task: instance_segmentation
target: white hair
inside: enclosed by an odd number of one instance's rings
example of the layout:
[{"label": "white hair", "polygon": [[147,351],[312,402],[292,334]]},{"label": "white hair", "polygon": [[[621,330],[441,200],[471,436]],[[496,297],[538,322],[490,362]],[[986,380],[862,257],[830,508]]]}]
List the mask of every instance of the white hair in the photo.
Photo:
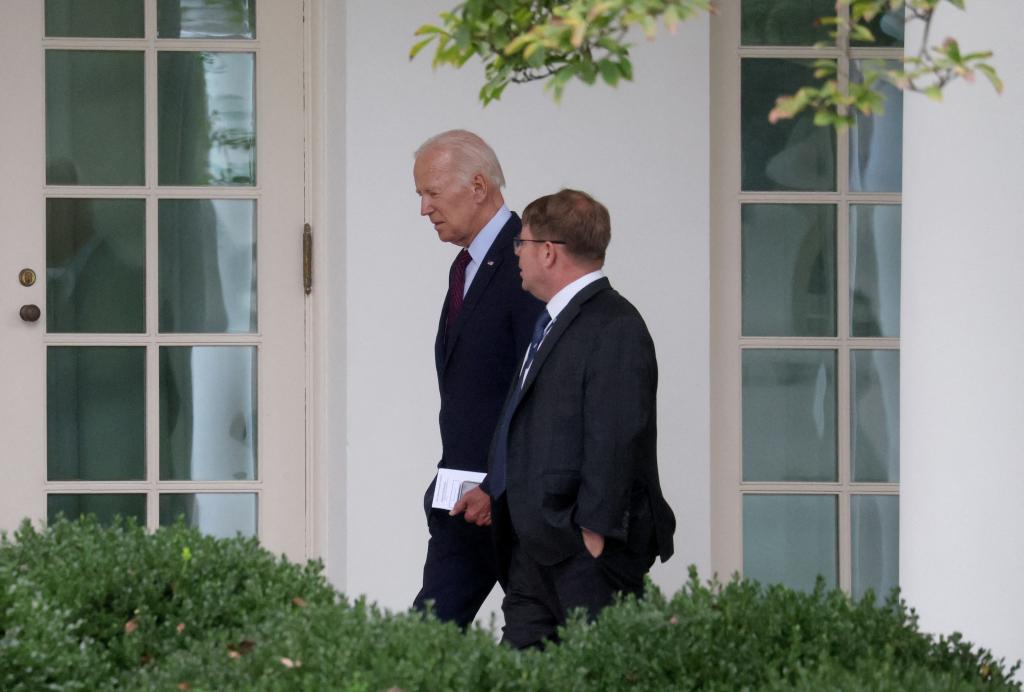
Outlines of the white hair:
[{"label": "white hair", "polygon": [[506,185],[501,166],[492,148],[480,137],[470,131],[457,129],[443,132],[427,139],[415,152],[414,159],[418,159],[427,152],[434,149],[443,149],[450,153],[456,172],[466,184],[478,173],[483,175],[495,186],[500,189]]}]

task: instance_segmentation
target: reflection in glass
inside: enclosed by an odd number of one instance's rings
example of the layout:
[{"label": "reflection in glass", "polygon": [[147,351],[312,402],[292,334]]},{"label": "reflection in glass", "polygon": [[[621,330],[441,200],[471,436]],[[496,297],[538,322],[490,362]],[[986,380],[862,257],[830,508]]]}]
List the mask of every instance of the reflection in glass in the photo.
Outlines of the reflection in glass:
[{"label": "reflection in glass", "polygon": [[247,346],[160,347],[160,476],[162,480],[253,480],[256,476],[257,432],[256,428],[257,396],[256,348]]},{"label": "reflection in glass", "polygon": [[219,538],[231,538],[239,534],[246,536],[255,536],[257,531],[257,501],[255,493],[197,493],[193,494],[161,494],[159,504],[160,526],[170,526],[183,516],[186,526],[198,528],[201,532]]},{"label": "reflection in glass", "polygon": [[140,51],[96,51],[46,50],[46,183],[53,185],[144,185],[144,54]]},{"label": "reflection in glass", "polygon": [[144,37],[144,7],[143,0],[45,0],[45,36],[50,37],[83,37],[140,38]]},{"label": "reflection in glass", "polygon": [[884,13],[880,13],[867,25],[874,37],[875,41],[861,41],[855,39],[851,41],[852,45],[857,46],[882,47],[902,47],[904,43],[905,20],[904,15],[905,8],[901,6],[897,9],[890,9]]},{"label": "reflection in glass", "polygon": [[852,447],[853,481],[858,482],[899,482],[899,409],[900,405],[899,350],[851,350],[851,377]]},{"label": "reflection in glass", "polygon": [[742,435],[743,481],[837,481],[836,428],[836,352],[832,350],[786,349],[744,349],[742,356]]},{"label": "reflection in glass", "polygon": [[834,495],[748,495],[743,496],[743,577],[767,584],[781,584],[797,590],[812,591],[819,575],[824,576],[826,588],[836,588],[838,581],[838,522],[837,499]]},{"label": "reflection in glass", "polygon": [[747,204],[742,206],[742,332],[744,336],[834,336],[836,332],[836,256],[835,235],[836,209],[834,205],[776,204]]},{"label": "reflection in glass", "polygon": [[168,52],[158,53],[158,152],[160,185],[255,185],[255,128],[254,85],[255,57],[253,53],[199,52]]},{"label": "reflection in glass", "polygon": [[47,478],[51,481],[74,480],[96,481],[145,479],[145,347],[92,347],[50,346],[47,351]]},{"label": "reflection in glass", "polygon": [[145,201],[140,199],[47,198],[46,203],[46,288],[48,332],[137,333],[145,331],[144,303],[145,299]]},{"label": "reflection in glass", "polygon": [[801,87],[814,83],[812,60],[747,58],[741,61],[741,176],[743,191],[834,191],[836,187],[836,137],[834,128],[815,126],[811,112],[790,120],[783,120],[775,124],[769,122],[768,117],[779,95],[793,93]]},{"label": "reflection in glass", "polygon": [[146,526],[146,496],[142,494],[49,494],[47,498],[47,522],[53,524],[61,514],[71,522],[85,515],[94,515],[101,525],[107,526],[112,525],[116,516],[134,519],[139,526]]},{"label": "reflection in glass", "polygon": [[900,337],[901,265],[901,207],[897,205],[851,205],[850,222],[850,270],[851,334],[855,337]]},{"label": "reflection in glass", "polygon": [[257,331],[255,202],[251,200],[168,200],[159,201],[159,274],[160,332],[208,333],[212,332],[249,333]]},{"label": "reflection in glass", "polygon": [[741,4],[742,8],[742,44],[746,46],[763,45],[793,45],[812,46],[818,42],[835,43],[830,34],[833,28],[820,22],[821,17],[835,16],[836,6],[835,0],[743,0]]},{"label": "reflection in glass", "polygon": [[[887,82],[879,80],[876,84],[885,98],[884,113],[867,116],[859,111],[854,112],[856,126],[849,128],[850,144],[850,190],[856,192],[900,192],[902,188],[902,152],[903,92]],[[896,61],[875,61],[855,60],[850,63],[850,82],[863,82],[863,69],[896,69],[901,64]]]},{"label": "reflection in glass", "polygon": [[255,38],[255,0],[158,0],[157,11],[157,34],[159,38]]},{"label": "reflection in glass", "polygon": [[874,590],[877,600],[882,602],[899,583],[899,497],[895,495],[853,495],[851,499],[852,585],[852,594],[854,598],[860,599],[868,589]]}]

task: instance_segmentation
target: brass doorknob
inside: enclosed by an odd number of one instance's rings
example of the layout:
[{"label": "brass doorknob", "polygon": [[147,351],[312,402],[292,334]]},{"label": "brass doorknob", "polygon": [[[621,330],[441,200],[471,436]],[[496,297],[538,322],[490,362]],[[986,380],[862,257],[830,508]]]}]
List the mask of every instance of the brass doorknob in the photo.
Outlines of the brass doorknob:
[{"label": "brass doorknob", "polygon": [[19,314],[22,320],[28,322],[35,322],[40,318],[41,314],[40,308],[32,303],[28,305],[23,305],[20,310]]}]

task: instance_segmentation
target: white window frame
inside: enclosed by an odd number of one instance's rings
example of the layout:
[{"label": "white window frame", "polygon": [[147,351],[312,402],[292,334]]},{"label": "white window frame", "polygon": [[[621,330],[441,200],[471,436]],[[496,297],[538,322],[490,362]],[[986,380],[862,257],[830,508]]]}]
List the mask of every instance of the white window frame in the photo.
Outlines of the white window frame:
[{"label": "white window frame", "polygon": [[[849,193],[849,131],[837,133],[836,192],[741,192],[741,58],[831,58],[838,61],[840,85],[845,88],[850,60],[866,58],[897,59],[903,56],[903,48],[850,48],[844,31],[835,46],[826,48],[804,47],[741,47],[741,2],[721,3],[711,23],[711,290],[711,557],[713,571],[722,577],[743,572],[742,504],[744,494],[801,494],[838,496],[838,587],[850,592],[852,581],[851,502],[852,495],[899,495],[899,483],[856,483],[851,481],[850,351],[860,349],[899,349],[899,338],[856,338],[850,336],[849,264],[849,213],[851,204],[901,204],[901,193]],[[837,337],[742,337],[741,330],[741,207],[744,203],[826,203],[836,206],[836,243]],[[742,351],[746,348],[825,349],[837,351],[836,391],[838,482],[743,482],[742,477]]]}]

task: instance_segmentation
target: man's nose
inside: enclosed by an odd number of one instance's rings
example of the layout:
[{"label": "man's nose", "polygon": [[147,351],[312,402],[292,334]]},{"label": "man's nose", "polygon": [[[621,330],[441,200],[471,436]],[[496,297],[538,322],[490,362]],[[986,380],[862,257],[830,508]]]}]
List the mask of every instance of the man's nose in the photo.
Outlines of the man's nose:
[{"label": "man's nose", "polygon": [[428,215],[434,210],[430,202],[426,196],[420,197],[420,214],[424,216]]}]

